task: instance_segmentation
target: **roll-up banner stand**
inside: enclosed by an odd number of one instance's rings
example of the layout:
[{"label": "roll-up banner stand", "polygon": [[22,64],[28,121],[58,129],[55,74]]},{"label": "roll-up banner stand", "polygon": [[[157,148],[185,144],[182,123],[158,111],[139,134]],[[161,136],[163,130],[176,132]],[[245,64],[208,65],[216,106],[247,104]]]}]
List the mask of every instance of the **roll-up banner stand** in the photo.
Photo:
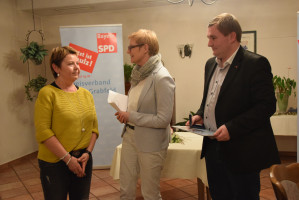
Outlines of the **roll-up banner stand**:
[{"label": "roll-up banner stand", "polygon": [[123,48],[122,33],[122,25],[118,24],[114,25],[68,26],[60,26],[61,46],[70,46],[79,51],[79,60],[81,71],[79,78],[75,83],[77,86],[85,88],[90,91],[94,98],[98,121],[100,134],[93,151],[93,166],[98,169],[110,167],[112,160],[115,147],[121,143],[121,133],[123,126],[115,118],[114,114],[116,111],[107,103],[108,91],[112,90],[116,92],[124,94]]}]

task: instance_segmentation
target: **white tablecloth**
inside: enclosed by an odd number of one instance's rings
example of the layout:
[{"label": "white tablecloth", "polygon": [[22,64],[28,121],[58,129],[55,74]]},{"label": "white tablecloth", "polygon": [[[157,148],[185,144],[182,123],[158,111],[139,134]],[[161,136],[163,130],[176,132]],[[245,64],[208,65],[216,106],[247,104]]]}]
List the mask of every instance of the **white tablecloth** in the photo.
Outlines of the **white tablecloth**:
[{"label": "white tablecloth", "polygon": [[275,115],[270,118],[272,127],[274,132],[274,135],[289,136],[297,136],[297,115]]},{"label": "white tablecloth", "polygon": [[[177,143],[170,144],[168,149],[166,161],[162,173],[162,177],[169,178],[178,178],[187,179],[200,178],[205,185],[208,186],[206,172],[205,159],[200,159],[203,137],[192,133],[186,132],[177,132],[177,134],[184,139],[183,144]],[[110,170],[110,175],[115,179],[119,179],[120,160],[121,154],[121,145],[118,145],[115,150],[112,163]]]}]

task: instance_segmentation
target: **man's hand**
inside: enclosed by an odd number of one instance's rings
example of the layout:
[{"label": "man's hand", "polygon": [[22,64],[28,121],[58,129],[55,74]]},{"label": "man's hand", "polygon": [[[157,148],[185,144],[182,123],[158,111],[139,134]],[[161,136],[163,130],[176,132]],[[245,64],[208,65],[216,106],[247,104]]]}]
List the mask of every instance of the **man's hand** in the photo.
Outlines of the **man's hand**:
[{"label": "man's hand", "polygon": [[[192,116],[192,125],[195,124],[203,124],[203,120],[201,116],[197,115],[193,115],[195,116]],[[190,124],[189,120],[188,120],[185,125],[187,126],[191,125]]]},{"label": "man's hand", "polygon": [[213,138],[214,137],[216,139],[218,140],[216,141],[226,141],[230,140],[230,136],[228,131],[225,125],[223,125],[219,127],[214,134]]}]

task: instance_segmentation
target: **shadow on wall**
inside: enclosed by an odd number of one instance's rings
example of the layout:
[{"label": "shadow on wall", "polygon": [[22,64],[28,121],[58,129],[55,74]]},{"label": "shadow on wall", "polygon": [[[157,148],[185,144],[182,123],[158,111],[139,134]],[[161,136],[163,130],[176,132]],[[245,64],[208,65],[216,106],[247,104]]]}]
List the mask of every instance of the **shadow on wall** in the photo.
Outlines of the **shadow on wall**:
[{"label": "shadow on wall", "polygon": [[5,67],[6,69],[11,71],[17,74],[18,75],[28,76],[27,68],[27,64],[25,62],[24,65],[20,59],[21,54],[20,53],[15,51],[12,51],[4,55],[5,63],[6,63]]},{"label": "shadow on wall", "polygon": [[21,84],[22,79],[23,80],[27,81],[28,76],[27,67],[27,63],[23,64],[21,60],[20,59],[20,55],[18,52],[14,51],[10,51],[10,52],[4,55],[5,63],[4,67],[6,68],[4,69],[14,72],[17,76],[14,77],[23,76],[24,78],[25,79],[21,78],[19,80],[15,80],[15,82],[20,82],[15,87],[16,88],[11,87],[11,92],[7,99],[6,105],[7,105],[9,111],[15,115],[17,119],[21,124],[25,124],[29,125],[33,127],[34,104],[34,103],[30,102],[26,100],[25,87],[26,82],[22,83]]},{"label": "shadow on wall", "polygon": [[7,99],[7,102],[8,110],[15,115],[17,119],[21,124],[28,125],[34,127],[34,105],[35,101],[31,102],[31,101],[26,100],[24,89],[23,87],[19,87],[21,88],[16,89],[10,93],[10,94]]},{"label": "shadow on wall", "polygon": [[[6,105],[8,106],[8,110],[16,116],[16,118],[20,123],[30,127],[34,130],[34,105],[36,98],[36,96],[32,102],[26,99],[25,88],[26,83],[27,85],[28,79],[28,67],[27,63],[23,63],[21,59],[20,60],[21,55],[20,51],[10,51],[4,55],[4,60],[5,65],[4,66],[5,70],[10,71],[18,75],[14,77],[25,77],[14,81],[18,83],[14,87],[7,99]],[[46,65],[46,76],[48,79],[48,84],[54,81],[51,70],[49,66],[49,57],[53,48],[61,45],[58,43],[52,44],[46,46],[49,52],[49,55],[45,57],[44,61]],[[44,65],[40,66],[35,65],[31,62],[29,67],[30,73],[30,78],[36,78],[38,74],[44,75],[45,71]],[[21,82],[24,81],[24,83]]]}]

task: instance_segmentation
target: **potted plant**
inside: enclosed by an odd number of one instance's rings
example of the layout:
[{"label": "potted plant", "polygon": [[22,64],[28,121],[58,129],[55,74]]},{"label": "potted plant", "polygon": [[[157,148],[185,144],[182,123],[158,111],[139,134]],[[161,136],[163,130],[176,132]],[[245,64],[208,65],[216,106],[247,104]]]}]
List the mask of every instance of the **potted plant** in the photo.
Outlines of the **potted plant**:
[{"label": "potted plant", "polygon": [[22,53],[21,59],[23,60],[23,64],[24,63],[29,59],[35,63],[36,65],[40,65],[42,62],[44,58],[47,54],[47,51],[49,50],[44,49],[44,46],[32,41],[29,45],[29,46],[20,49]]},{"label": "potted plant", "polygon": [[32,101],[35,96],[30,94],[33,92],[39,92],[40,89],[45,86],[45,85],[47,81],[47,79],[43,77],[40,74],[37,78],[33,79],[30,80],[27,84],[26,86],[25,84],[25,92],[27,96],[27,100],[28,100]]},{"label": "potted plant", "polygon": [[293,90],[293,93],[296,97],[296,90],[295,92],[296,85],[296,81],[292,79],[278,76],[274,76],[272,80],[275,92],[276,92],[277,101],[278,105],[279,113],[286,113],[287,108],[288,104],[288,99],[292,92]]},{"label": "potted plant", "polygon": [[126,63],[124,65],[124,72],[125,88],[125,94],[127,95],[131,85],[130,82],[131,78],[131,74],[133,69],[135,65],[136,64],[131,65]]},{"label": "potted plant", "polygon": [[[44,45],[40,45],[36,42],[32,41],[28,46],[24,48],[20,48],[22,55],[21,54],[21,59],[24,63],[29,61],[27,60],[30,60],[37,65],[39,65],[43,63],[44,57],[48,54],[48,50],[44,49]],[[25,86],[25,92],[27,96],[27,100],[28,100],[32,101],[35,96],[30,93],[35,92],[39,92],[39,91],[42,87],[46,85],[47,79],[43,77],[40,74],[37,78],[33,79],[30,79],[29,66],[29,62],[28,65],[29,81]]]}]

